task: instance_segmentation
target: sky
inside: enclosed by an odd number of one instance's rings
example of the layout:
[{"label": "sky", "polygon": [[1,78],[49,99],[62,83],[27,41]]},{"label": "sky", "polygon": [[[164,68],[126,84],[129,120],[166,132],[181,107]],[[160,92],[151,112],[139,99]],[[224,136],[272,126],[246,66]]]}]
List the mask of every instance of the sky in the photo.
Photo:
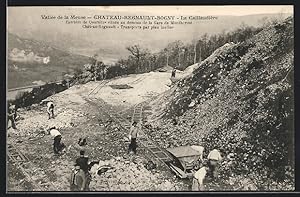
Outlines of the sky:
[{"label": "sky", "polygon": [[[123,54],[126,46],[138,43],[152,50],[159,50],[170,42],[177,40],[181,40],[188,43],[192,40],[197,39],[204,34],[213,35],[234,30],[243,23],[252,26],[256,27],[261,24],[260,20],[266,17],[265,14],[276,14],[280,13],[293,14],[293,6],[265,6],[267,5],[251,6],[247,5],[243,6],[196,6],[40,6],[8,7],[7,28],[9,32],[17,35],[23,38],[27,38],[49,42],[70,50],[75,53],[79,53],[85,55],[89,55],[94,53],[95,48],[102,49],[101,53],[107,52],[107,54],[117,53]],[[66,25],[64,20],[45,20],[41,19],[41,15],[72,15],[82,16],[92,15],[123,15],[130,16],[139,15],[162,16],[218,16],[216,20],[193,20],[193,23],[189,25],[175,25],[170,29],[147,30],[129,29],[116,29],[83,28],[81,24],[76,24]]]},{"label": "sky", "polygon": [[130,12],[146,12],[152,14],[159,15],[157,14],[166,15],[202,15],[200,16],[207,15],[232,15],[237,16],[257,14],[261,14],[284,13],[293,13],[293,5],[258,5],[254,6],[250,5],[238,6],[196,6],[92,6],[94,7],[88,6],[79,6],[77,7],[102,11]]}]

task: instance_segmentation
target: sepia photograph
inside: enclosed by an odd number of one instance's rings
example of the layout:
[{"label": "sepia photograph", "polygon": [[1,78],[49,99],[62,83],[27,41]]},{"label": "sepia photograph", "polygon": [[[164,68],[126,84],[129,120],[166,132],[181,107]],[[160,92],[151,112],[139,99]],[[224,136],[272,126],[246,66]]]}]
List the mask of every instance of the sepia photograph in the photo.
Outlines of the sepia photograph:
[{"label": "sepia photograph", "polygon": [[294,64],[294,5],[215,5],[171,6],[7,6],[7,46],[6,69],[7,73],[6,118],[6,189],[7,193],[20,192],[143,192],[209,192],[222,191],[229,192],[252,191],[264,192],[277,191],[295,191]]}]

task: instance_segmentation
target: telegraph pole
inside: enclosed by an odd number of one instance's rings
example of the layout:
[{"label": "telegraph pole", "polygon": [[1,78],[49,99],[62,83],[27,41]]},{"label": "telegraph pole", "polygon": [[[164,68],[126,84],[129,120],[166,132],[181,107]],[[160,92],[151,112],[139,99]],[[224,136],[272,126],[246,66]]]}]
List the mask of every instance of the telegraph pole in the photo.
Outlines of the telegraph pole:
[{"label": "telegraph pole", "polygon": [[199,47],[200,50],[199,54],[200,52],[199,62],[200,64],[202,60],[201,55],[201,44]]},{"label": "telegraph pole", "polygon": [[167,60],[167,67],[169,64],[169,55],[167,51],[167,57],[166,62]]},{"label": "telegraph pole", "polygon": [[181,60],[180,62],[181,53],[184,53],[185,51],[185,49],[182,49],[179,53],[179,68],[181,65]]},{"label": "telegraph pole", "polygon": [[195,64],[197,60],[196,58],[196,54],[197,50],[196,52],[197,46],[197,41],[196,39],[194,46],[194,64]]}]

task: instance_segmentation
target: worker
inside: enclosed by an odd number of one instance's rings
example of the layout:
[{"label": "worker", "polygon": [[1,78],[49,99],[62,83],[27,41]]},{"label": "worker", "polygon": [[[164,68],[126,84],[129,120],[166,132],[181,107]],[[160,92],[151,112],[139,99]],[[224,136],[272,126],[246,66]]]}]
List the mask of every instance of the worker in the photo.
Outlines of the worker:
[{"label": "worker", "polygon": [[132,153],[136,154],[136,149],[137,145],[136,140],[138,132],[137,122],[134,121],[132,124],[132,127],[130,129],[129,138],[131,142],[129,146],[129,153],[134,152]]},{"label": "worker", "polygon": [[83,138],[79,138],[78,144],[79,146],[83,146],[87,145],[86,138],[87,137]]},{"label": "worker", "polygon": [[171,78],[175,78],[176,72],[176,67],[174,67],[171,74]]},{"label": "worker", "polygon": [[104,63],[101,63],[100,69],[101,71],[101,78],[103,81],[106,77],[106,67]]},{"label": "worker", "polygon": [[209,168],[211,172],[212,178],[217,178],[218,172],[218,168],[219,164],[222,159],[220,152],[216,149],[213,149],[209,154],[207,158],[208,160],[208,162]]},{"label": "worker", "polygon": [[54,103],[51,101],[47,103],[47,112],[49,116],[48,120],[49,119],[54,118]]},{"label": "worker", "polygon": [[80,157],[76,159],[76,165],[77,163],[84,172],[88,172],[89,165],[88,164],[88,159],[89,159],[86,155],[85,157],[85,152],[84,150],[80,150]]},{"label": "worker", "polygon": [[61,152],[65,147],[66,146],[62,143],[61,142],[62,136],[61,134],[55,126],[50,127],[47,131],[46,131],[48,135],[50,135],[54,137],[53,149],[55,154],[57,154],[61,153]]},{"label": "worker", "polygon": [[85,189],[87,191],[89,190],[89,186],[91,179],[91,174],[89,173],[90,165],[88,163],[89,158],[86,155],[85,157],[85,152],[84,150],[80,150],[80,157],[76,159],[76,164],[80,166],[80,168],[84,171],[86,180],[86,184]]},{"label": "worker", "polygon": [[204,184],[203,183],[207,173],[209,169],[208,167],[204,166],[199,169],[199,170],[194,173],[193,178],[192,187],[192,191],[202,191],[206,188],[204,188]]},{"label": "worker", "polygon": [[15,105],[13,105],[10,103],[8,103],[8,107],[7,111],[8,109],[7,113],[8,111],[7,122],[7,128],[8,126],[9,121],[10,119],[11,123],[13,129],[17,129],[16,126],[15,122],[16,112]]},{"label": "worker", "polygon": [[17,113],[18,108],[17,105],[15,105],[13,106],[14,110],[14,118],[15,122],[18,116]]},{"label": "worker", "polygon": [[103,79],[105,80],[107,77],[108,68],[105,66],[103,70]]},{"label": "worker", "polygon": [[85,189],[86,183],[86,177],[84,172],[77,163],[76,165],[75,163],[75,168],[76,169],[72,170],[71,180],[70,189],[72,191],[85,191],[86,187]]}]

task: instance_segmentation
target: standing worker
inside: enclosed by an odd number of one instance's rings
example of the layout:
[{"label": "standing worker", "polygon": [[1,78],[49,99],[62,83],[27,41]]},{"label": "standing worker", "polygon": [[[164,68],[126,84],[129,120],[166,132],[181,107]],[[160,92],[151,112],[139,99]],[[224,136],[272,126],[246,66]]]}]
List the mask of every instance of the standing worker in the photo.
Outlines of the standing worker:
[{"label": "standing worker", "polygon": [[89,159],[86,155],[85,157],[85,152],[86,151],[82,150],[80,152],[80,157],[76,159],[76,164],[81,167],[79,168],[82,169],[85,175],[86,182],[85,183],[85,191],[89,191],[89,185],[91,180],[91,176],[89,172],[90,166],[89,168],[88,159]]},{"label": "standing worker", "polygon": [[129,138],[131,141],[130,145],[129,146],[129,153],[134,152],[132,153],[136,154],[136,149],[137,145],[136,140],[138,132],[137,122],[134,121],[132,124],[132,127],[130,129]]},{"label": "standing worker", "polygon": [[53,118],[54,120],[54,103],[51,101],[47,103],[47,112],[49,116],[49,118],[47,119],[49,119]]},{"label": "standing worker", "polygon": [[54,137],[53,148],[55,154],[59,154],[65,147],[66,146],[62,143],[61,142],[62,137],[60,132],[57,130],[55,126],[54,126],[52,127],[51,127],[46,131],[48,135],[50,135]]},{"label": "standing worker", "polygon": [[107,76],[107,73],[108,69],[105,65],[104,67],[103,72],[103,80],[105,80]]},{"label": "standing worker", "polygon": [[84,172],[88,172],[89,165],[88,164],[88,160],[89,158],[85,156],[85,152],[84,150],[80,150],[80,157],[76,159],[76,165],[77,163]]},{"label": "standing worker", "polygon": [[105,80],[106,76],[105,72],[106,74],[106,67],[104,63],[101,63],[100,69],[101,71],[101,80]]},{"label": "standing worker", "polygon": [[16,112],[15,105],[13,105],[10,103],[8,103],[8,107],[7,111],[8,109],[7,113],[8,111],[7,122],[7,128],[8,126],[9,121],[10,119],[11,123],[13,129],[17,129],[16,126],[15,122]]},{"label": "standing worker", "polygon": [[174,67],[171,74],[171,78],[175,78],[176,72],[176,67]]},{"label": "standing worker", "polygon": [[170,77],[171,84],[175,83],[176,81],[175,77],[176,73],[176,67],[174,67],[171,73],[171,79]]},{"label": "standing worker", "polygon": [[16,122],[17,116],[18,118],[17,112],[18,108],[17,105],[14,105],[13,109],[14,107],[14,119]]},{"label": "standing worker", "polygon": [[84,191],[85,189],[86,181],[86,177],[84,172],[77,163],[76,165],[75,163],[75,168],[76,169],[72,170],[71,180],[70,189],[72,191]]},{"label": "standing worker", "polygon": [[203,182],[206,176],[208,169],[208,167],[204,166],[203,167],[199,169],[199,170],[194,173],[193,178],[192,187],[192,191],[202,191],[204,190],[204,186]]},{"label": "standing worker", "polygon": [[208,164],[211,171],[211,174],[213,178],[217,178],[218,172],[218,166],[220,162],[222,159],[220,152],[216,149],[214,149],[209,153],[208,158]]}]

